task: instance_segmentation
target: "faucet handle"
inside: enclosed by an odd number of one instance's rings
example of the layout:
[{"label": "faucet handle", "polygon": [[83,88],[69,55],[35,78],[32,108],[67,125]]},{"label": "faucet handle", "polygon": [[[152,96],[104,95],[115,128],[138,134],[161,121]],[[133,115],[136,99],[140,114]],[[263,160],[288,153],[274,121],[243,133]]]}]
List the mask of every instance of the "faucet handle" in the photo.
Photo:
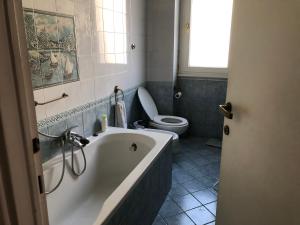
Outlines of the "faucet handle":
[{"label": "faucet handle", "polygon": [[77,125],[73,125],[75,126],[71,126],[70,128],[67,129],[71,130],[76,128],[80,126]]},{"label": "faucet handle", "polygon": [[71,131],[74,129],[78,127],[78,125],[74,125],[76,126],[72,126],[68,128],[63,132],[63,136],[67,139],[70,138]]},{"label": "faucet handle", "polygon": [[66,129],[65,132],[72,132],[70,131],[76,128],[80,126],[77,125],[73,125],[75,126],[72,126]]},{"label": "faucet handle", "polygon": [[73,129],[79,126],[76,125],[74,126],[73,126],[65,130],[63,134],[64,138],[68,141],[75,141],[75,140],[79,142],[83,147],[88,144],[89,144],[90,141],[86,138],[74,132],[72,132],[72,128]]}]

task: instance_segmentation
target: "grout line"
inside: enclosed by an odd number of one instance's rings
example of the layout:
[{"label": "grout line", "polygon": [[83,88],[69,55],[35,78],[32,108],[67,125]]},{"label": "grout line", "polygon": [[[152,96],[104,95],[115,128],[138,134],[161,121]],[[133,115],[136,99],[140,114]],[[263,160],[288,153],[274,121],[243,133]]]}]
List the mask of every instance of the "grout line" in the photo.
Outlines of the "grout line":
[{"label": "grout line", "polygon": [[215,220],[210,222],[209,222],[203,225],[209,225],[214,222],[217,220]]},{"label": "grout line", "polygon": [[196,225],[196,223],[185,211],[185,215]]},{"label": "grout line", "polygon": [[167,221],[166,221],[165,217],[164,217],[160,215],[162,218],[163,222],[167,225],[168,225]]},{"label": "grout line", "polygon": [[208,204],[203,205],[207,210],[208,211],[215,217],[217,216],[212,212],[210,211],[212,210],[208,210],[210,209],[206,207],[207,205],[218,201],[213,201],[215,202],[206,203]]}]

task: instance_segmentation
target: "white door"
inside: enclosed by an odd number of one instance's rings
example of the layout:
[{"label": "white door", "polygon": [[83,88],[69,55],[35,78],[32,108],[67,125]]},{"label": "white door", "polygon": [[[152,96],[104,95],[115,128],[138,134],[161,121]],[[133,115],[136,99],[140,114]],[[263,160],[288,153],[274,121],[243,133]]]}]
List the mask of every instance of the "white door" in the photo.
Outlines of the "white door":
[{"label": "white door", "polygon": [[227,101],[232,103],[233,120],[225,118],[225,123],[230,129],[230,135],[224,135],[221,168],[220,188],[217,217],[217,225],[300,225],[300,0],[235,0],[234,7],[229,66],[229,75]]}]

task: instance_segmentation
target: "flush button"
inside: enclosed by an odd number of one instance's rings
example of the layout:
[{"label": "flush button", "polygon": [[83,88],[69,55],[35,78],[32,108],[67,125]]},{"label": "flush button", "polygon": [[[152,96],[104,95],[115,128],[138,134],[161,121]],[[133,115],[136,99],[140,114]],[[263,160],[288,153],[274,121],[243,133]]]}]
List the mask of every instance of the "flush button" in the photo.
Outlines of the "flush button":
[{"label": "flush button", "polygon": [[230,129],[228,125],[225,125],[224,128],[224,133],[225,135],[229,135],[230,131]]}]

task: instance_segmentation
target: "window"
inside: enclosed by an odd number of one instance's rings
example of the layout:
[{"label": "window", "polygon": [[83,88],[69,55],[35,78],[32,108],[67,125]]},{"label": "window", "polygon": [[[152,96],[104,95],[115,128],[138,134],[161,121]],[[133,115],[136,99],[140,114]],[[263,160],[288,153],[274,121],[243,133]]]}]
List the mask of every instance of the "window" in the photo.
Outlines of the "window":
[{"label": "window", "polygon": [[188,75],[224,77],[227,76],[228,59],[231,24],[231,20],[233,0],[187,0],[182,1],[181,28],[180,67],[180,75],[188,74]]}]

